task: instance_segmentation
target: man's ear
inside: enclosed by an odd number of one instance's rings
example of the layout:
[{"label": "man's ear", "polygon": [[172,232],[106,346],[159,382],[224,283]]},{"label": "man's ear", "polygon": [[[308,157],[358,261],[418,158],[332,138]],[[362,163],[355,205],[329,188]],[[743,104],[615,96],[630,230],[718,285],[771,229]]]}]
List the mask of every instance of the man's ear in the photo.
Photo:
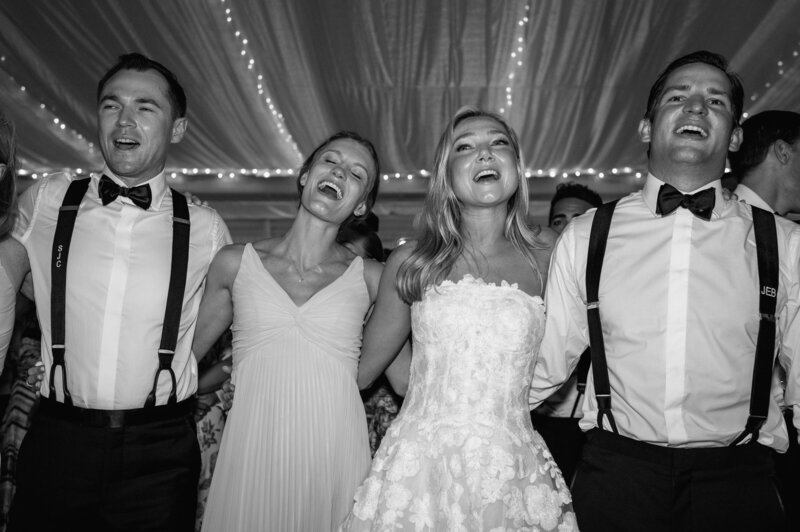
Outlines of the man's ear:
[{"label": "man's ear", "polygon": [[793,151],[790,145],[782,139],[777,139],[771,147],[773,153],[775,157],[781,164],[786,165],[790,161],[792,153],[791,152]]},{"label": "man's ear", "polygon": [[367,211],[366,203],[361,201],[354,211],[354,215],[358,217],[363,216]]},{"label": "man's ear", "polygon": [[639,137],[641,142],[645,143],[649,143],[651,140],[651,124],[650,119],[644,118],[640,120],[638,130]]},{"label": "man's ear", "polygon": [[188,126],[188,119],[185,117],[180,117],[173,122],[171,139],[171,143],[176,143],[180,142],[185,134],[186,130]]},{"label": "man's ear", "polygon": [[728,151],[730,152],[734,152],[738,151],[743,140],[743,131],[741,127],[737,126],[733,130],[731,134]]},{"label": "man's ear", "polygon": [[300,175],[299,180],[299,182],[301,186],[305,186],[308,177],[308,173],[307,172]]}]

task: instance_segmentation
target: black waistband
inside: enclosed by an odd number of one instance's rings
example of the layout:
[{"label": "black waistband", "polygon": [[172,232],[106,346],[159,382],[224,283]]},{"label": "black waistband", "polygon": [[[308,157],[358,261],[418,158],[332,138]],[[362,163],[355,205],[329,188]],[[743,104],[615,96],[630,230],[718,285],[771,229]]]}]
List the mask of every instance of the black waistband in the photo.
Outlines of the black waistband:
[{"label": "black waistband", "polygon": [[599,429],[591,429],[587,434],[589,444],[614,452],[637,459],[666,466],[697,466],[703,468],[722,467],[739,464],[745,461],[766,459],[771,460],[769,448],[757,443],[731,447],[727,446],[699,448],[682,448],[666,447],[643,442]]},{"label": "black waistband", "polygon": [[165,421],[183,419],[193,414],[196,402],[193,398],[167,405],[125,410],[103,410],[82,408],[65,404],[46,397],[42,397],[38,409],[38,414],[51,418],[71,422],[83,426],[99,428],[121,428]]}]

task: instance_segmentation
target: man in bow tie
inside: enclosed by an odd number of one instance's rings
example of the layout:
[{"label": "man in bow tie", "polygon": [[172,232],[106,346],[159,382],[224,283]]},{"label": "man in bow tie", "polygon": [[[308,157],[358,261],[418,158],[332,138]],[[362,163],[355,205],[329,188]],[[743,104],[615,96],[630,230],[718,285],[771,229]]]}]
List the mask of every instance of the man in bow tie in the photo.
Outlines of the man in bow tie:
[{"label": "man in bow tie", "polygon": [[181,141],[187,129],[186,96],[175,75],[164,66],[140,54],[126,54],[99,81],[97,95],[98,143],[106,165],[102,174],[83,179],[64,173],[51,174],[25,191],[20,201],[20,213],[13,235],[27,250],[27,257],[2,257],[27,264],[33,279],[35,301],[41,325],[44,379],[39,385],[42,403],[19,452],[16,493],[8,530],[148,530],[191,531],[194,527],[200,458],[193,418],[193,400],[197,387],[197,369],[191,346],[205,275],[215,253],[231,239],[219,214],[207,207],[186,204],[184,196],[167,187],[165,167],[170,146]]},{"label": "man in bow tie", "polygon": [[777,399],[781,391],[771,372],[776,355],[788,372],[786,402],[794,406],[794,424],[800,423],[800,365],[796,351],[800,345],[800,325],[797,314],[800,303],[800,227],[722,195],[721,182],[728,152],[737,150],[741,142],[742,84],[722,56],[704,51],[677,58],[660,74],[650,91],[645,115],[639,125],[639,138],[649,145],[649,174],[642,190],[577,218],[565,229],[554,251],[548,279],[546,330],[531,389],[531,406],[535,407],[571,374],[582,351],[591,343],[592,365],[580,424],[589,437],[572,485],[575,512],[583,531],[781,530],[785,517],[775,489],[771,448],[784,452],[788,445],[787,432]]},{"label": "man in bow tie", "polygon": [[[738,200],[782,216],[800,215],[800,113],[783,110],[767,110],[749,117],[742,125],[744,139],[739,150],[729,156],[730,165],[738,184],[734,191]],[[800,501],[800,450],[793,427],[789,424],[787,428],[791,439],[787,453],[776,455],[776,470],[780,492],[784,501]],[[800,506],[790,503],[785,505],[789,530],[800,530]],[[791,408],[785,408],[786,423],[791,423],[792,413]],[[786,382],[786,376],[776,367],[779,380]]]}]

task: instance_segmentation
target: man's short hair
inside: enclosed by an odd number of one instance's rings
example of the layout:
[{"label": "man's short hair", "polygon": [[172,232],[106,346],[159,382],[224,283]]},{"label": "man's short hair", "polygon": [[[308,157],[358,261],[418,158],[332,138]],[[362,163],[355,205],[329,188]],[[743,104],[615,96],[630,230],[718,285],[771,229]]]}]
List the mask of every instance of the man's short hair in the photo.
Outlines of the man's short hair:
[{"label": "man's short hair", "polygon": [[110,78],[122,70],[131,70],[138,71],[155,70],[165,78],[168,86],[167,96],[170,103],[172,116],[173,120],[186,115],[187,102],[185,92],[174,73],[173,73],[162,64],[147,57],[139,53],[129,53],[120,56],[117,63],[108,70],[98,83],[97,90],[97,101],[99,102],[104,87]]},{"label": "man's short hair", "polygon": [[729,159],[733,172],[737,179],[741,179],[764,161],[771,146],[778,140],[782,140],[793,146],[800,138],[800,113],[778,110],[770,110],[756,114],[744,121],[742,125],[743,135],[743,140],[738,151],[729,153]]},{"label": "man's short hair", "polygon": [[586,202],[596,208],[602,205],[603,201],[600,195],[585,185],[577,183],[562,183],[557,186],[556,191],[550,202],[550,209],[548,217],[548,223],[552,223],[553,213],[553,208],[558,201],[569,198],[575,198]]},{"label": "man's short hair", "polygon": [[664,91],[667,79],[672,72],[683,66],[696,63],[703,63],[718,68],[727,76],[731,86],[731,101],[734,120],[734,125],[738,125],[743,111],[744,88],[741,79],[738,75],[728,69],[728,61],[724,56],[708,51],[702,50],[693,52],[673,60],[661,73],[652,86],[648,98],[646,110],[644,117],[652,122],[654,118],[655,111]]}]

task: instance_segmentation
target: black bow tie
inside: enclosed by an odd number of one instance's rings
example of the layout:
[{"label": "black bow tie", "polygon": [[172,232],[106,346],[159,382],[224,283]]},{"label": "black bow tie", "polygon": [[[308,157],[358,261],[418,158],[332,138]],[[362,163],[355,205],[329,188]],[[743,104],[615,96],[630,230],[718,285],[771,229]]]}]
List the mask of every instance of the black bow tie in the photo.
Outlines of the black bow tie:
[{"label": "black bow tie", "polygon": [[715,203],[715,192],[714,188],[708,188],[694,194],[683,194],[670,184],[663,184],[658,193],[656,214],[667,215],[671,213],[679,207],[684,207],[698,217],[707,221],[710,220]]},{"label": "black bow tie", "polygon": [[140,185],[133,187],[121,187],[107,176],[103,175],[100,180],[98,186],[99,196],[104,206],[113,201],[120,195],[129,198],[137,206],[145,210],[149,208],[152,200],[150,188],[148,184]]}]

